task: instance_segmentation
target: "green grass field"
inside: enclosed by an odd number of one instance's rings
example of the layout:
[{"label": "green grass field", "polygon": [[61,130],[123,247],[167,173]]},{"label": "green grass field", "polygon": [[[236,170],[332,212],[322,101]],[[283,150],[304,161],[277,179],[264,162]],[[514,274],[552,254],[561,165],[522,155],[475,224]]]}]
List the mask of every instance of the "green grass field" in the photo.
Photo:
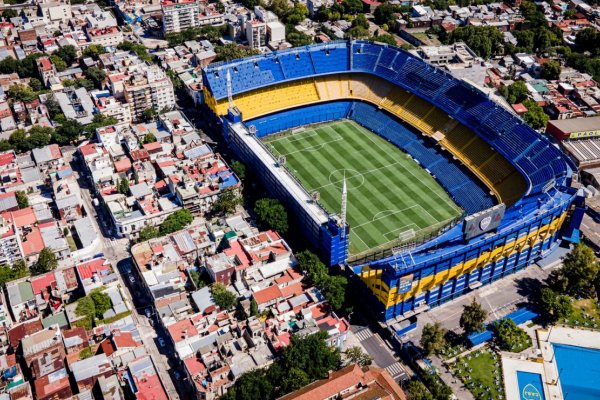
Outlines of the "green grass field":
[{"label": "green grass field", "polygon": [[347,219],[350,229],[350,254],[354,256],[379,249],[386,249],[402,241],[407,241],[422,234],[437,231],[460,215],[462,211],[452,200],[438,183],[421,167],[406,154],[392,144],[352,121],[345,120],[308,127],[292,132],[270,136],[264,141],[275,156],[285,155],[286,166],[302,183],[309,193],[319,191],[320,202],[330,214],[340,213],[342,184],[345,176],[348,190]]}]

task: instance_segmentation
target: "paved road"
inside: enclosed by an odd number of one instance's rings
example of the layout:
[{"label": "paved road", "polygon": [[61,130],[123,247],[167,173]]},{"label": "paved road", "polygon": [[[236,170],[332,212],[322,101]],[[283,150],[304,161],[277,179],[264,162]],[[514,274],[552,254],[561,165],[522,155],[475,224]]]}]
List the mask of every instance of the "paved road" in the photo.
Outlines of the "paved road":
[{"label": "paved road", "polygon": [[186,385],[180,385],[176,388],[169,372],[173,372],[167,357],[160,352],[156,342],[157,333],[145,316],[140,315],[149,303],[147,299],[141,297],[139,288],[133,287],[129,281],[130,271],[133,271],[129,251],[129,241],[125,239],[117,239],[109,237],[110,227],[101,209],[94,207],[88,186],[83,177],[77,176],[80,183],[82,200],[86,209],[91,215],[95,230],[101,235],[102,251],[105,257],[119,273],[116,274],[125,295],[127,303],[133,308],[132,317],[139,331],[144,346],[154,362],[158,373],[170,399],[180,400],[180,392],[183,398],[188,398]]},{"label": "paved road", "polygon": [[422,328],[426,323],[440,322],[444,328],[460,333],[462,332],[459,322],[463,307],[474,299],[489,313],[487,322],[498,319],[515,310],[519,304],[525,302],[532,293],[550,273],[552,268],[544,270],[535,264],[527,268],[493,283],[482,287],[470,293],[455,300],[433,309],[418,316],[418,324],[417,329],[409,334],[408,339],[418,344],[421,334]]},{"label": "paved road", "polygon": [[387,370],[395,380],[403,380],[408,378],[408,374],[404,365],[397,360],[390,348],[379,335],[375,333],[368,327],[364,327],[354,332],[356,337],[369,355],[373,358],[373,362],[378,366]]}]

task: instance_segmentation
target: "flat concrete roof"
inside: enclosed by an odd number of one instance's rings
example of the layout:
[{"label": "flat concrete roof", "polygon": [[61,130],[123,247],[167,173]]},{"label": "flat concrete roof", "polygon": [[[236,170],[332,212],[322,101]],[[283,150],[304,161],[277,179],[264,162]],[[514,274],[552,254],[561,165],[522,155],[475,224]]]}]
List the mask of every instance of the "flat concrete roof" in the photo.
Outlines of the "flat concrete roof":
[{"label": "flat concrete roof", "polygon": [[566,133],[582,131],[591,130],[596,130],[600,129],[600,115],[595,117],[579,118],[560,120],[552,120],[547,123],[550,125],[552,125]]}]

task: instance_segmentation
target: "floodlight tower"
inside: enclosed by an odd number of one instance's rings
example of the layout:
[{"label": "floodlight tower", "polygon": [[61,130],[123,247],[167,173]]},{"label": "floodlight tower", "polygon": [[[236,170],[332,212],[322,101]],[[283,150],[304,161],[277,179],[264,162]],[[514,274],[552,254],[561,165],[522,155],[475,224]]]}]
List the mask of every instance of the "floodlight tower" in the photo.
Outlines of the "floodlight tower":
[{"label": "floodlight tower", "polygon": [[347,202],[347,190],[346,179],[344,175],[344,177],[342,190],[341,209],[340,222],[342,229],[342,238],[344,238],[346,234],[346,227],[345,229],[346,224]]},{"label": "floodlight tower", "polygon": [[228,104],[229,108],[232,108],[233,106],[232,90],[231,83],[231,77],[230,72],[231,71],[227,70],[226,79],[226,86],[227,90]]}]

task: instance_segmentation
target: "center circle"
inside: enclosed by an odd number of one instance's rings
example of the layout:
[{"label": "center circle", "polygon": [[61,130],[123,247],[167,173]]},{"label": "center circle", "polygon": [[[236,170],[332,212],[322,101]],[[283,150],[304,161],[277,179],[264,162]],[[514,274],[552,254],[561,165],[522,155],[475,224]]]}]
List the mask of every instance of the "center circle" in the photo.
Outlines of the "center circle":
[{"label": "center circle", "polygon": [[345,177],[348,190],[359,187],[363,185],[365,181],[364,177],[361,173],[354,169],[349,168],[347,169],[338,169],[334,170],[330,173],[329,178],[330,183],[334,185],[341,190],[343,186],[343,181]]}]

